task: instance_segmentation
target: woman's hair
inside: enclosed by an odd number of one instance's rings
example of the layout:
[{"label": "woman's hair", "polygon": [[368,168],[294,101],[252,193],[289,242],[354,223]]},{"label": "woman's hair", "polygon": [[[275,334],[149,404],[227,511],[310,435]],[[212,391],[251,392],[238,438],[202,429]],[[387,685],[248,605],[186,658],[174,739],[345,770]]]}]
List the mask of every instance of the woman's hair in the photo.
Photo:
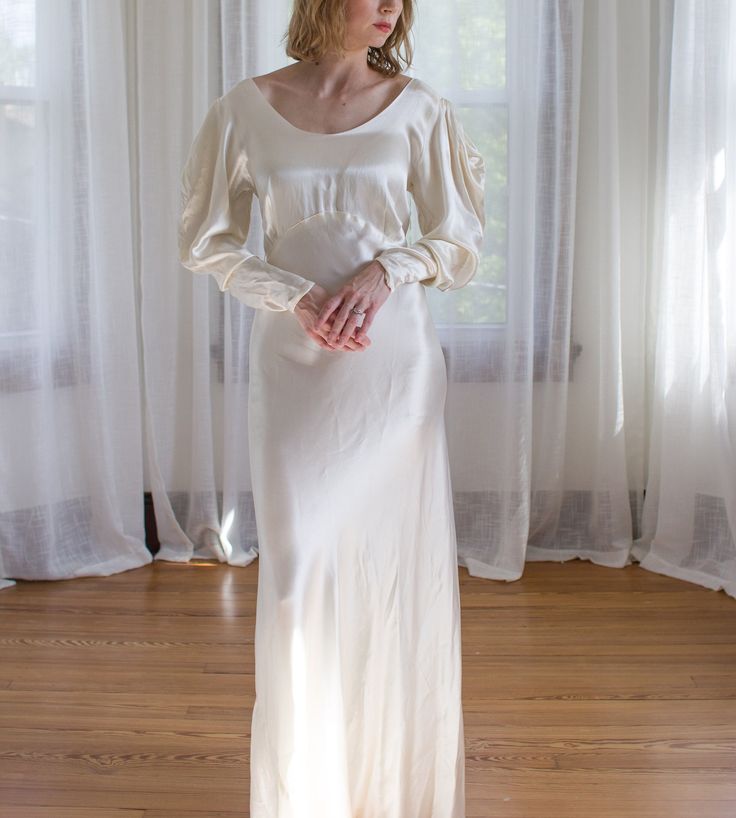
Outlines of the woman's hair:
[{"label": "woman's hair", "polygon": [[[287,32],[282,40],[286,39],[286,55],[297,60],[315,61],[329,51],[344,54],[345,22],[345,0],[295,0]],[[387,76],[392,76],[401,72],[401,62],[406,67],[411,65],[413,53],[409,38],[409,32],[413,23],[414,11],[414,0],[403,0],[403,10],[389,36],[381,48],[369,46],[367,63],[370,67]],[[403,46],[404,57],[399,53]]]}]

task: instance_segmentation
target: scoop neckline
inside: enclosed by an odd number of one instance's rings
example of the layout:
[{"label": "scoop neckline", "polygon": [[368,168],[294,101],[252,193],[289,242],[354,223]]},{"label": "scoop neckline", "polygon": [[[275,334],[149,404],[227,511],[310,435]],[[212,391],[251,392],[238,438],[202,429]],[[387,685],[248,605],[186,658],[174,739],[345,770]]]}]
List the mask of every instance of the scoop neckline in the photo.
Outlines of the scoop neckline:
[{"label": "scoop neckline", "polygon": [[404,86],[396,97],[385,107],[370,119],[359,125],[347,130],[336,132],[316,132],[305,130],[296,126],[287,119],[274,108],[251,77],[247,79],[255,94],[262,102],[265,107],[272,112],[274,118],[280,121],[292,130],[301,134],[316,137],[333,137],[351,134],[361,130],[375,122],[394,108],[405,95],[410,86],[412,86],[416,79],[415,77],[410,77],[408,82]]}]

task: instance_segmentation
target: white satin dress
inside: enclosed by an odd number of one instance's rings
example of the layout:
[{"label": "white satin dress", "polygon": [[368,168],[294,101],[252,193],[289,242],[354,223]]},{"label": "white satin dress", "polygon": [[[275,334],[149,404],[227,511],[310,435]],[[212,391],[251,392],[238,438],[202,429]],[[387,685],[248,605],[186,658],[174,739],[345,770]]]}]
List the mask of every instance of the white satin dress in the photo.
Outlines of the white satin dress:
[{"label": "white satin dress", "polygon": [[[416,77],[376,117],[348,131],[325,134],[298,129],[276,111],[249,77],[214,102],[196,136],[182,176],[182,208],[179,228],[180,260],[189,271],[214,275],[220,289],[256,309],[250,343],[249,422],[250,463],[259,547],[255,648],[256,694],[251,723],[250,818],[465,818],[464,734],[461,695],[461,629],[455,529],[444,420],[447,381],[445,361],[426,300],[426,286],[448,291],[464,286],[477,271],[484,229],[484,161],[462,128],[451,102]],[[332,293],[374,258],[384,266],[391,293],[369,329],[372,346],[356,352],[324,350],[305,333],[292,311],[315,281]],[[265,259],[245,249],[253,194],[258,198],[263,225]],[[407,245],[411,193],[423,237]]]}]

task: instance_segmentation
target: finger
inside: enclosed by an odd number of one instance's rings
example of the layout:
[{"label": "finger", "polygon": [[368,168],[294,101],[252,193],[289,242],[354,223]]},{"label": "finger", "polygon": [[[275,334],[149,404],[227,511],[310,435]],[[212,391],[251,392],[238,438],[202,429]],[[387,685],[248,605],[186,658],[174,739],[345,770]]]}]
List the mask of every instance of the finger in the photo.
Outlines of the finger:
[{"label": "finger", "polygon": [[330,335],[329,331],[320,332],[318,329],[316,332],[322,340],[323,344],[332,349],[338,349],[337,341],[330,340]]},{"label": "finger", "polygon": [[342,302],[342,298],[338,293],[324,302],[315,321],[315,327],[321,329]]},{"label": "finger", "polygon": [[331,325],[330,321],[328,320],[320,324],[316,318],[310,322],[310,328],[312,332],[318,333],[321,337],[326,337],[329,333]]},{"label": "finger", "polygon": [[318,333],[313,330],[308,330],[307,333],[320,347],[330,350],[334,350],[334,346],[329,343]]},{"label": "finger", "polygon": [[333,344],[329,339],[330,334],[334,323],[334,316],[332,320],[329,315],[323,324],[319,324],[315,321],[310,330],[315,333],[334,349]]},{"label": "finger", "polygon": [[364,319],[360,327],[356,330],[355,334],[356,338],[361,339],[366,336],[376,314],[378,309],[374,304],[368,308],[364,314]]},{"label": "finger", "polygon": [[337,345],[342,342],[337,339],[343,338],[342,332],[345,326],[345,320],[338,316],[333,323],[332,327],[326,338],[327,342],[333,344]]},{"label": "finger", "polygon": [[346,340],[344,345],[341,349],[352,351],[361,351],[367,348],[367,344],[361,343],[356,340],[353,335]]},{"label": "finger", "polygon": [[356,323],[356,316],[350,316],[346,321],[342,330],[332,343],[336,344],[338,346],[342,346],[353,336]]},{"label": "finger", "polygon": [[369,346],[372,342],[368,336],[358,336],[356,331],[350,338],[350,340],[358,344],[365,346]]},{"label": "finger", "polygon": [[368,348],[370,344],[370,340],[367,344],[361,344],[360,341],[356,341],[355,338],[348,339],[348,344],[351,344],[351,348],[359,352],[363,350]]},{"label": "finger", "polygon": [[[345,312],[341,311],[338,315],[339,319],[345,314],[345,323],[338,335],[333,339],[338,343],[343,343],[346,338],[353,335],[359,321],[362,322],[361,327],[365,322],[365,310],[368,305],[363,302],[345,305]],[[361,313],[354,312],[354,309],[361,309]],[[331,341],[333,340],[330,336]]]},{"label": "finger", "polygon": [[344,344],[332,346],[318,336],[315,339],[319,345],[331,351],[359,351],[365,348],[365,344],[357,343],[353,337],[348,338]]},{"label": "finger", "polygon": [[352,309],[340,334],[333,342],[338,345],[342,345],[349,339],[353,337],[359,320],[363,319],[363,316],[352,312]]}]

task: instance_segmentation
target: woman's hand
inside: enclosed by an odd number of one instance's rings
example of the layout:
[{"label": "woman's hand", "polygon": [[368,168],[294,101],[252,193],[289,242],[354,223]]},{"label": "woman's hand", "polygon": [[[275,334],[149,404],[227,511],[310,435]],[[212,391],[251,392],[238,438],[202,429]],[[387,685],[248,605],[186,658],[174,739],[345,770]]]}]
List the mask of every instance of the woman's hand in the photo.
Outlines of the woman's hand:
[{"label": "woman's hand", "polygon": [[[328,291],[316,282],[310,289],[298,302],[294,310],[294,315],[307,333],[318,345],[326,349],[332,350],[338,348],[326,339],[331,330],[331,326],[324,323],[318,324],[318,319],[324,305],[329,297]],[[364,333],[360,340],[350,337],[346,340],[344,348],[349,351],[363,350],[372,343]]]},{"label": "woman's hand", "polygon": [[[385,269],[378,261],[373,260],[364,267],[333,296],[324,301],[315,322],[315,330],[324,332],[326,341],[335,348],[349,347],[354,334],[355,343],[362,344],[367,338],[367,331],[380,308],[387,299],[391,292],[385,280]],[[351,311],[354,306],[364,310],[364,315],[360,316]],[[355,328],[361,317],[363,324]]]}]

